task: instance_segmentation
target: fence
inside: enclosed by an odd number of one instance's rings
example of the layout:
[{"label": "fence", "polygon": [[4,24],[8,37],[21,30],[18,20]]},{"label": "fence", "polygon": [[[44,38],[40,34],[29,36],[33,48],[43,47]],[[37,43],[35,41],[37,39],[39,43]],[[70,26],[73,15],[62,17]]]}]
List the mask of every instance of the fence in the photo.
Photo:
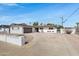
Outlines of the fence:
[{"label": "fence", "polygon": [[48,29],[42,29],[44,30],[39,30],[39,32],[48,32],[53,33],[57,33],[57,29],[52,29],[54,30]]},{"label": "fence", "polygon": [[2,41],[10,43],[21,46],[25,44],[25,39],[23,35],[19,35],[11,34],[0,33],[0,41]]},{"label": "fence", "polygon": [[66,30],[70,30],[71,32],[71,34],[75,34],[76,33],[76,29],[60,29],[61,34],[66,33]]}]

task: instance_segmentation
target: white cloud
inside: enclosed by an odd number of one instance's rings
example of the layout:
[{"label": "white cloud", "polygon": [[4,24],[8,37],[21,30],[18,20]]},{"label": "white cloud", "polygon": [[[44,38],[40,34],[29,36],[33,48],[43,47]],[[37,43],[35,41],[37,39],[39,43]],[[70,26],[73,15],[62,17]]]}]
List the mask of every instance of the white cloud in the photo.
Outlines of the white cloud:
[{"label": "white cloud", "polygon": [[1,3],[1,5],[8,6],[18,6],[18,4],[14,3]]},{"label": "white cloud", "polygon": [[25,7],[16,3],[0,3],[0,5],[7,6],[14,6],[23,8]]},{"label": "white cloud", "polygon": [[29,23],[27,21],[30,19],[28,18],[24,15],[25,16],[19,15],[15,15],[17,16],[0,16],[0,24],[5,24],[18,23]]}]

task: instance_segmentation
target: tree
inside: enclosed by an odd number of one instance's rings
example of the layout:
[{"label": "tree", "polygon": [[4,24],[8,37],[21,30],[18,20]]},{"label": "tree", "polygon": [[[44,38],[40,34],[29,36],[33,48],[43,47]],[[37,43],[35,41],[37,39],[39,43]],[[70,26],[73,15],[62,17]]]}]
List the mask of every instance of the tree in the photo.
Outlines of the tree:
[{"label": "tree", "polygon": [[76,26],[79,26],[79,22],[75,23],[78,25]]},{"label": "tree", "polygon": [[58,25],[56,24],[49,23],[46,25],[50,26],[54,26],[53,27],[57,28]]},{"label": "tree", "polygon": [[55,24],[49,23],[46,24],[52,26]]},{"label": "tree", "polygon": [[38,26],[40,24],[38,22],[34,22],[33,25],[34,26]]},{"label": "tree", "polygon": [[57,29],[63,28],[63,26],[61,25],[57,25]]},{"label": "tree", "polygon": [[30,25],[33,23],[29,22]]},{"label": "tree", "polygon": [[44,23],[40,23],[41,27],[43,24]]}]

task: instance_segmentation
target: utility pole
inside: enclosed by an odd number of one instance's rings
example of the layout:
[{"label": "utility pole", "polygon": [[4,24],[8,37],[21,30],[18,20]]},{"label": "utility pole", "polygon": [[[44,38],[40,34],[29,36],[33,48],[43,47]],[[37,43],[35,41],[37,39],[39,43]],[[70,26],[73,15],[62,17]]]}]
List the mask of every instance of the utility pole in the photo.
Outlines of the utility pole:
[{"label": "utility pole", "polygon": [[61,18],[61,24],[63,28],[63,23],[64,19],[63,16],[59,18]]},{"label": "utility pole", "polygon": [[62,27],[64,23],[68,20],[69,20],[69,18],[73,16],[79,9],[78,7],[73,13],[69,15],[70,16],[65,19],[62,17],[64,16],[60,17],[62,21]]},{"label": "utility pole", "polygon": [[73,13],[68,16],[70,17],[67,17],[67,18],[63,20],[63,24],[64,23],[71,17],[79,10],[79,8],[77,8]]}]

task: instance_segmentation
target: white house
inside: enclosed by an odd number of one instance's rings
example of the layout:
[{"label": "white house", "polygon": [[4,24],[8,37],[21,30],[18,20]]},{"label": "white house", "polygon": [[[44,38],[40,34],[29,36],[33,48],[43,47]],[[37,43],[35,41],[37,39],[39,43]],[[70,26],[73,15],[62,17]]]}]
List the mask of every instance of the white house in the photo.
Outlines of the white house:
[{"label": "white house", "polygon": [[45,26],[34,26],[33,28],[33,32],[44,32],[47,33],[45,32],[53,33],[57,33],[57,28],[56,28],[53,26],[43,25]]},{"label": "white house", "polygon": [[10,33],[13,34],[18,34],[31,33],[32,31],[32,27],[28,25],[24,24],[11,24],[10,27]]},{"label": "white house", "polygon": [[25,44],[26,40],[24,39],[26,39],[23,34],[29,32],[31,32],[31,27],[24,24],[12,24],[10,25],[0,25],[0,41],[11,43],[17,45],[21,46]]},{"label": "white house", "polygon": [[10,28],[9,30],[10,26],[8,25],[0,25],[0,32],[10,33]]}]

